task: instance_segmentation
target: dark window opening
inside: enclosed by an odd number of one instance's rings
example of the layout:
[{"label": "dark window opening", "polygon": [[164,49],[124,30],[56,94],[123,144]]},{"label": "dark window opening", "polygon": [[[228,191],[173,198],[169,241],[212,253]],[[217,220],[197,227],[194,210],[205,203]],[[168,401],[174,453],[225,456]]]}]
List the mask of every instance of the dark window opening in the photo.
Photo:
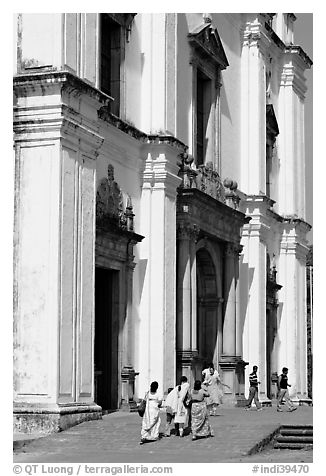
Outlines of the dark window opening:
[{"label": "dark window opening", "polygon": [[196,106],[197,123],[196,140],[196,160],[197,166],[205,163],[205,159],[207,147],[207,130],[210,111],[211,105],[211,99],[210,88],[211,80],[204,75],[201,71],[197,71],[197,83]]},{"label": "dark window opening", "polygon": [[119,117],[120,107],[120,83],[121,79],[120,75],[121,55],[121,25],[115,21],[107,14],[101,14],[101,50],[100,73],[100,87],[103,92],[114,98],[114,100],[110,104],[110,111]]}]

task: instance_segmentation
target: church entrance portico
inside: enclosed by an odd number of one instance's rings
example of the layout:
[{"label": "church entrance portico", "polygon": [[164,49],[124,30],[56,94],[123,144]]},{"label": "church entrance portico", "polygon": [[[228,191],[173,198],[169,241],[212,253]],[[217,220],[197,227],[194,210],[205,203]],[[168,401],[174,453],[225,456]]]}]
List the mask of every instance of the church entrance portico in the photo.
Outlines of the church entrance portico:
[{"label": "church entrance portico", "polygon": [[[244,368],[245,364],[242,359],[240,325],[237,313],[237,288],[239,273],[239,261],[241,228],[247,220],[245,215],[227,204],[223,185],[220,183],[204,192],[206,180],[200,188],[193,177],[197,172],[184,169],[183,186],[179,187],[177,205],[177,381],[182,375],[186,375],[191,385],[195,379],[201,379],[201,372],[208,363],[213,362],[220,373],[223,381],[231,388],[225,392],[225,401],[234,404],[242,397]],[[215,196],[211,195],[213,189]]]}]

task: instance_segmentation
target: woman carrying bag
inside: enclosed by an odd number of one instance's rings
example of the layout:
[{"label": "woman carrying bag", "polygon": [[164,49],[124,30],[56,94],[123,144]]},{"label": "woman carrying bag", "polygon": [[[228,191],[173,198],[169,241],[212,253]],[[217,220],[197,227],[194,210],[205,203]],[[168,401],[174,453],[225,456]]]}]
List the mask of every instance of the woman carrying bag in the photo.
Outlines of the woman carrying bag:
[{"label": "woman carrying bag", "polygon": [[[162,397],[157,393],[158,387],[158,383],[154,381],[151,383],[150,388],[145,397],[146,403],[146,407],[142,418],[141,439],[140,444],[143,444],[147,442],[156,441],[159,439],[159,430],[161,422],[160,415],[160,408],[162,404]],[[140,408],[137,409],[140,415]]]}]

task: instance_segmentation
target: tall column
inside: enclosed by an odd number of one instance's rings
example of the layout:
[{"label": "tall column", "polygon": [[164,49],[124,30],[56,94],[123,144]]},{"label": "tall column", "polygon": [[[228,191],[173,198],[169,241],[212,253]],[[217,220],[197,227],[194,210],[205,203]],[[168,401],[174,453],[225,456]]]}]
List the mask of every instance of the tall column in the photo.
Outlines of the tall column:
[{"label": "tall column", "polygon": [[131,335],[132,329],[132,324],[131,320],[132,312],[132,296],[133,274],[135,267],[133,252],[133,247],[136,243],[136,241],[129,241],[127,244],[127,261],[125,269],[126,293],[126,301],[127,305],[126,314],[126,318],[123,331],[123,345],[122,354],[123,358],[121,374],[122,389],[121,390],[121,410],[129,411],[137,407],[134,400],[135,378],[139,373],[134,370],[132,357],[133,353],[133,336]]},{"label": "tall column", "polygon": [[310,59],[299,46],[288,45],[286,48],[283,60],[279,97],[278,116],[278,123],[280,133],[278,139],[278,154],[280,161],[279,167],[278,194],[278,208],[277,212],[282,215],[295,215],[304,219],[305,215],[305,185],[304,181],[305,173],[304,169],[305,165],[304,138],[304,104],[306,89],[307,89],[304,74],[305,69],[311,68],[312,63]]},{"label": "tall column", "polygon": [[308,248],[302,238],[307,232],[310,226],[303,222],[297,219],[297,223],[290,223],[284,228],[281,244],[279,263],[279,279],[283,286],[279,293],[279,302],[282,309],[280,317],[280,323],[278,331],[279,349],[278,361],[279,367],[278,372],[284,367],[288,367],[289,371],[289,383],[293,386],[288,390],[292,399],[307,400],[307,343],[306,320],[307,311],[306,304],[306,272],[305,261]]},{"label": "tall column", "polygon": [[223,355],[235,356],[236,348],[236,297],[235,274],[235,254],[233,245],[228,244],[225,251],[225,271],[224,294],[226,299],[224,320],[223,333]]},{"label": "tall column", "polygon": [[247,14],[248,21],[245,26],[241,60],[241,160],[240,189],[246,193],[255,194],[259,194],[265,190],[265,161],[262,160],[266,153],[266,130],[265,85],[264,56],[270,40],[265,36],[263,24],[264,19],[257,18],[257,14]]},{"label": "tall column", "polygon": [[143,183],[141,201],[141,217],[140,232],[145,237],[139,247],[140,255],[140,265],[139,270],[142,274],[142,290],[140,299],[139,322],[139,343],[137,368],[139,372],[136,383],[137,392],[138,396],[143,396],[151,381],[158,381],[160,390],[164,391],[175,384],[176,355],[175,351],[176,337],[176,204],[177,187],[180,183],[176,161],[181,145],[177,140],[172,141],[168,138],[157,136],[144,147],[144,151],[147,155],[143,177]]},{"label": "tall column", "polygon": [[223,331],[222,350],[222,355],[220,361],[220,365],[223,371],[223,380],[231,389],[225,389],[225,397],[227,401],[234,403],[243,398],[244,387],[243,382],[244,363],[242,359],[241,348],[241,335],[238,336],[240,329],[239,314],[239,309],[237,302],[239,299],[238,282],[239,272],[239,256],[238,254],[241,249],[238,245],[228,243],[225,250],[225,278],[224,289],[225,303]]}]

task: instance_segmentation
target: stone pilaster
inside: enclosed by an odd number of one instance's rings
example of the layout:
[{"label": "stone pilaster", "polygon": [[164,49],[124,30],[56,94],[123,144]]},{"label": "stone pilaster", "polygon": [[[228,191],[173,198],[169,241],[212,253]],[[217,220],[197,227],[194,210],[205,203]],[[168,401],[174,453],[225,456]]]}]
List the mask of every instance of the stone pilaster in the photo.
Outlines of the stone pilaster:
[{"label": "stone pilaster", "polygon": [[95,188],[95,162],[104,138],[98,134],[94,112],[107,100],[106,96],[74,76],[65,72],[20,75],[14,79],[16,98],[14,117],[16,160],[15,254],[14,357],[14,424],[17,431],[28,432],[39,431],[44,432],[59,431],[84,420],[101,417],[101,408],[94,403],[94,364],[93,359],[94,325],[94,290],[95,210],[94,206]]},{"label": "stone pilaster", "polygon": [[140,206],[141,210],[141,221],[140,228],[145,238],[139,248],[141,262],[146,268],[140,302],[139,317],[139,346],[141,350],[138,365],[141,370],[136,385],[138,396],[143,396],[151,381],[158,381],[161,391],[175,385],[175,379],[176,357],[175,353],[176,331],[176,226],[176,200],[177,188],[182,180],[178,177],[177,156],[186,147],[174,138],[169,136],[149,136],[148,141],[144,148],[146,158]]}]

